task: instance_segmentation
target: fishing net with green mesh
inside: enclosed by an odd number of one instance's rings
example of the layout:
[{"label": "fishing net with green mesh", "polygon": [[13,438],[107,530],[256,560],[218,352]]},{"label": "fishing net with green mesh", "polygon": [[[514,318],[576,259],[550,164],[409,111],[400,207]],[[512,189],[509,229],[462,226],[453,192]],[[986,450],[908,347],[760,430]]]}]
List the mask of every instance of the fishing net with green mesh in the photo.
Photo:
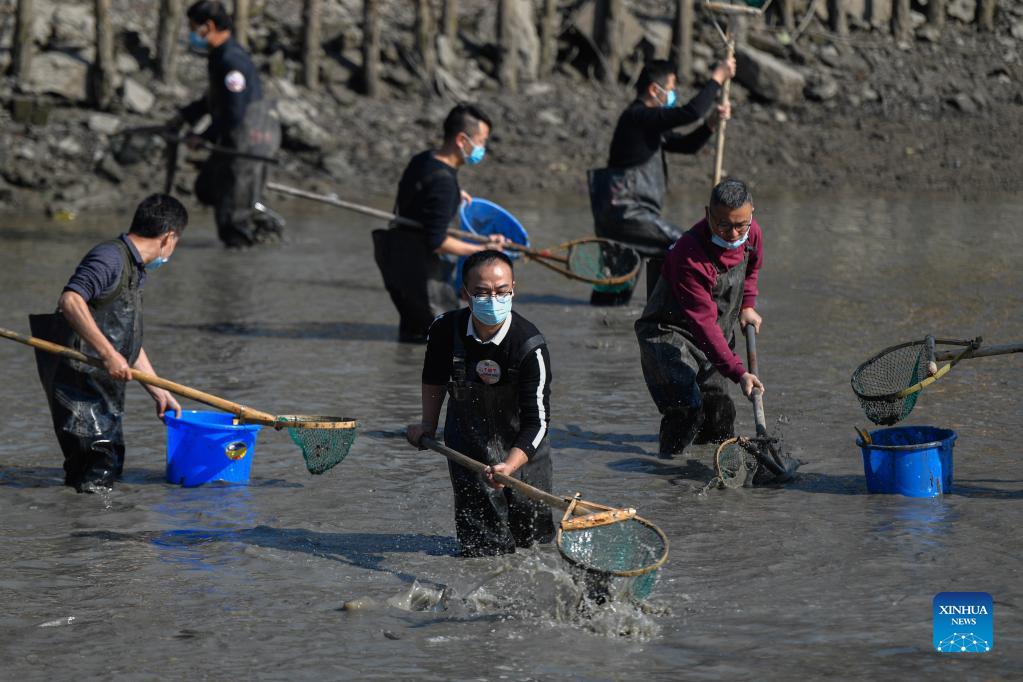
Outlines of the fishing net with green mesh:
[{"label": "fishing net with green mesh", "polygon": [[358,422],[354,420],[322,416],[289,415],[277,417],[274,424],[275,428],[287,428],[290,438],[301,448],[308,472],[318,475],[326,472],[341,462],[348,454],[356,438]]},{"label": "fishing net with green mesh", "polygon": [[570,272],[584,279],[602,281],[601,286],[610,291],[616,291],[631,286],[640,266],[640,256],[635,250],[616,242],[595,239],[593,240],[583,240],[569,245],[567,264]]},{"label": "fishing net with green mesh", "polygon": [[563,526],[558,530],[557,545],[563,557],[571,564],[601,577],[610,578],[615,577],[628,579],[627,594],[637,600],[645,599],[651,592],[656,581],[657,570],[666,562],[668,554],[668,541],[662,530],[648,521],[636,515],[625,520],[589,527],[567,528]]}]

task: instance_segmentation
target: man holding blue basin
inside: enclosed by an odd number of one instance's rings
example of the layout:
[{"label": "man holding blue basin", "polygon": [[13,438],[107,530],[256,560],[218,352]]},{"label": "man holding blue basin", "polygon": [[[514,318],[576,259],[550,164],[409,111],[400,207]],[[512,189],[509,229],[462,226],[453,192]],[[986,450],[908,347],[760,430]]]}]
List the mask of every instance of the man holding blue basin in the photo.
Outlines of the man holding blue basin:
[{"label": "man holding blue basin", "polygon": [[451,283],[454,262],[444,256],[467,256],[488,248],[500,249],[506,239],[495,234],[487,244],[470,243],[448,235],[447,230],[457,214],[461,200],[471,202],[471,197],[459,188],[458,171],[463,165],[476,165],[482,162],[492,126],[490,118],[477,106],[460,103],[450,111],[443,124],[443,143],[440,148],[423,151],[411,159],[400,179],[394,213],[400,218],[387,230],[374,230],[374,256],[383,277],[385,286],[400,316],[399,341],[409,343],[425,343],[431,323],[439,315],[457,306],[457,295]]},{"label": "man holding blue basin", "polygon": [[[98,245],[87,253],[64,288],[55,313],[29,316],[33,335],[102,359],[104,370],[37,350],[36,357],[40,378],[49,403],[54,429],[64,456],[65,484],[81,492],[93,492],[101,488],[110,488],[122,472],[125,452],[122,423],[126,382],[132,378],[131,368],[156,374],[143,347],[142,290],[149,273],[168,262],[188,221],[187,211],[179,201],[166,194],[153,194],[139,203],[128,232]],[[169,410],[180,416],[181,407],[168,391],[148,385],[144,386],[156,404],[159,419]]]}]

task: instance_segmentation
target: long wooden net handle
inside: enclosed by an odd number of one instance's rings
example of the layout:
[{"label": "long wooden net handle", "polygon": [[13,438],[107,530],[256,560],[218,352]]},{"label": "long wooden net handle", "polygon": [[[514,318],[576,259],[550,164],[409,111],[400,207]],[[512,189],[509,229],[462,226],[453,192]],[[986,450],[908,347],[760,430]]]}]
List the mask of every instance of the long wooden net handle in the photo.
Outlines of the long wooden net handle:
[{"label": "long wooden net handle", "polygon": [[[980,348],[975,350],[966,357],[961,359],[970,359],[982,357],[986,357],[1023,352],[1023,343],[1014,343],[1012,344],[994,345]],[[959,350],[947,350],[945,351],[937,351],[934,356],[935,360],[940,361],[946,361],[954,359],[962,352]]]},{"label": "long wooden net handle", "polygon": [[[720,183],[723,169],[723,164],[727,121],[721,119],[718,123],[713,183],[715,187]],[[734,56],[735,52],[734,33],[730,28],[728,36],[727,49],[727,59],[730,61]],[[720,103],[729,102],[731,79],[728,78],[723,85]]]},{"label": "long wooden net handle", "polygon": [[[276,425],[278,421],[275,416],[227,400],[137,369],[130,369],[132,378],[141,383],[162,388],[176,394],[236,415],[245,422]],[[0,327],[0,336],[53,354],[78,361],[105,370],[105,365],[100,359],[86,355],[78,351],[46,340],[20,334]]]}]

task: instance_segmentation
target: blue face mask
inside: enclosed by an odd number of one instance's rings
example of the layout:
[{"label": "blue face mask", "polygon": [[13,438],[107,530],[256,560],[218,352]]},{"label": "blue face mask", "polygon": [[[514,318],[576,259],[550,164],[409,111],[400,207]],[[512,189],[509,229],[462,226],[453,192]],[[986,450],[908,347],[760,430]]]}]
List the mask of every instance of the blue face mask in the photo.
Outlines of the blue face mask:
[{"label": "blue face mask", "polygon": [[494,297],[488,296],[471,296],[471,309],[473,314],[482,324],[490,326],[501,324],[506,320],[512,309],[512,295],[508,294]]},{"label": "blue face mask", "polygon": [[665,101],[662,105],[663,108],[672,108],[676,105],[677,101],[677,94],[674,89],[670,90],[667,90],[659,85],[657,86],[661,91],[666,93],[666,97]]},{"label": "blue face mask", "polygon": [[747,241],[749,234],[749,229],[740,239],[733,242],[726,241],[712,232],[711,235],[711,241],[719,247],[731,250],[736,249],[743,245]]},{"label": "blue face mask", "polygon": [[169,258],[160,256],[150,262],[146,264],[145,267],[146,270],[151,272],[156,270],[168,262],[169,262]]},{"label": "blue face mask", "polygon": [[189,34],[188,39],[190,47],[199,51],[207,51],[209,48],[209,43],[207,39],[201,36],[195,31],[190,31]]},{"label": "blue face mask", "polygon": [[473,146],[472,152],[466,156],[463,150],[463,157],[468,165],[477,165],[482,162],[485,156],[486,150],[485,146],[482,145],[476,146],[471,139],[469,141]]}]

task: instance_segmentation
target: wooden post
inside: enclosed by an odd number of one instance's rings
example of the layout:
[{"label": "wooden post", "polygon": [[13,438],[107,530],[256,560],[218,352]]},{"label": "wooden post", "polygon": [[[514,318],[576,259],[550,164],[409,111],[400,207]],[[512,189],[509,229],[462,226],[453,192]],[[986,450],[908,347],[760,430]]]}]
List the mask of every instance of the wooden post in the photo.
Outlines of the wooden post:
[{"label": "wooden post", "polygon": [[541,48],[539,74],[542,79],[552,74],[556,66],[558,50],[558,35],[560,28],[558,10],[558,0],[544,0],[540,24],[540,34]]},{"label": "wooden post", "polygon": [[849,33],[849,28],[847,7],[846,0],[827,0],[827,6],[829,23],[831,30],[841,37],[848,37]]},{"label": "wooden post", "polygon": [[913,36],[913,27],[910,13],[911,11],[911,0],[894,0],[891,24],[893,36],[896,41],[908,43],[912,42]]},{"label": "wooden post", "polygon": [[312,89],[319,86],[319,70],[321,49],[321,0],[304,0],[303,9],[303,82],[306,87]]},{"label": "wooden post", "polygon": [[380,47],[381,31],[378,0],[363,0],[363,39],[362,46],[363,68],[363,83],[365,94],[371,97],[377,96],[380,91],[379,71],[380,67]]},{"label": "wooden post", "polygon": [[183,14],[183,7],[182,0],[161,0],[159,11],[157,43],[156,74],[160,81],[164,83],[174,83],[176,79],[174,68],[175,61],[177,54],[177,42],[181,27]]},{"label": "wooden post", "polygon": [[680,78],[688,82],[693,78],[693,36],[694,14],[694,0],[675,0],[675,14],[673,25],[670,59],[676,64]]},{"label": "wooden post", "polygon": [[511,28],[511,17],[513,10],[512,3],[519,0],[498,0],[497,22],[498,48],[499,53],[497,69],[498,81],[506,91],[512,93],[517,92],[518,80],[517,52],[514,38],[514,34]]},{"label": "wooden post", "polygon": [[976,6],[974,20],[977,23],[980,30],[990,32],[994,31],[994,18],[997,6],[997,0],[978,0]]},{"label": "wooden post", "polygon": [[233,36],[238,42],[244,46],[248,46],[247,36],[248,36],[250,9],[249,4],[249,0],[234,0],[233,31]]},{"label": "wooden post", "polygon": [[443,0],[442,28],[442,32],[453,48],[458,32],[458,0]]},{"label": "wooden post", "polygon": [[790,32],[794,31],[796,27],[795,10],[795,0],[781,0],[780,9],[783,25],[786,31]]},{"label": "wooden post", "polygon": [[114,93],[114,71],[115,67],[113,39],[114,36],[110,13],[112,0],[94,0],[95,32],[96,53],[92,73],[92,94],[95,105],[100,109],[108,109],[113,99]]},{"label": "wooden post", "polygon": [[415,18],[415,37],[416,47],[423,65],[423,71],[421,75],[427,82],[432,82],[437,63],[436,48],[437,24],[431,0],[417,0]]},{"label": "wooden post", "polygon": [[17,5],[15,32],[13,38],[13,51],[10,72],[19,81],[27,79],[34,47],[32,26],[33,12],[33,0],[18,0]]},{"label": "wooden post", "polygon": [[604,11],[598,13],[601,18],[599,22],[601,38],[600,44],[604,54],[606,66],[603,75],[604,81],[609,84],[617,82],[621,69],[623,47],[621,43],[621,37],[620,24],[623,20],[625,9],[623,0],[601,0],[599,7]]},{"label": "wooden post", "polygon": [[932,26],[940,31],[944,28],[946,17],[946,0],[928,0],[926,13],[927,21],[927,25]]}]

